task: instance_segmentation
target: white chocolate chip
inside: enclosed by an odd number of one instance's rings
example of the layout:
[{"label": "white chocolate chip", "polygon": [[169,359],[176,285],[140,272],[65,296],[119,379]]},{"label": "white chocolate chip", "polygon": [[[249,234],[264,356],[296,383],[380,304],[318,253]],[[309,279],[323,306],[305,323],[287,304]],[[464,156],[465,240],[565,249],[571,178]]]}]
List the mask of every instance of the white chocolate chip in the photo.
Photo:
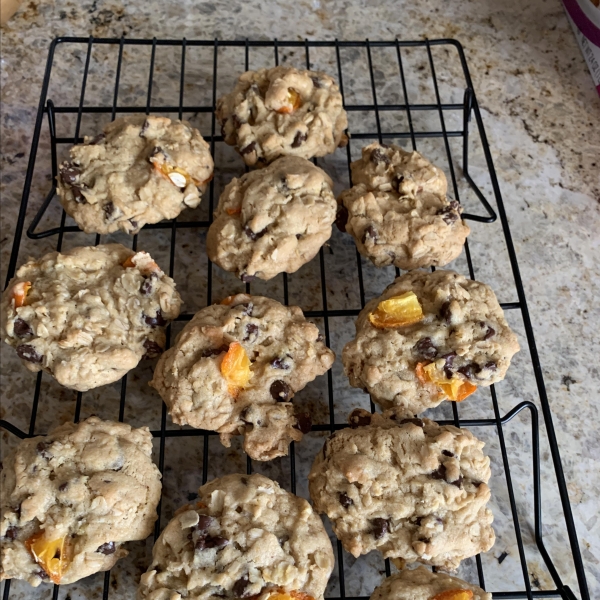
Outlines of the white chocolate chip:
[{"label": "white chocolate chip", "polygon": [[172,172],[167,175],[173,184],[180,188],[185,188],[187,184],[187,182],[185,176],[177,172]]}]

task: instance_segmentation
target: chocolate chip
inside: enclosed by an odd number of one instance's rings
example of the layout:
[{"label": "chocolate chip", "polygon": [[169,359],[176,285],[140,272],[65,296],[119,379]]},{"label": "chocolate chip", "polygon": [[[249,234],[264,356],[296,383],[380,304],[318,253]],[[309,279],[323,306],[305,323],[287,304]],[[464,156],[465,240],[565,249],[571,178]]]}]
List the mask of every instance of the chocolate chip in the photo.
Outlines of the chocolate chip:
[{"label": "chocolate chip", "polygon": [[162,313],[160,309],[158,309],[156,314],[154,317],[147,315],[143,315],[145,323],[151,327],[155,328],[156,327],[161,327],[166,325],[167,321],[163,318]]},{"label": "chocolate chip", "polygon": [[248,225],[244,229],[244,233],[253,241],[255,241],[260,238],[264,236],[267,231],[266,227],[262,230],[258,232],[254,232]]},{"label": "chocolate chip", "polygon": [[375,164],[383,163],[387,165],[390,165],[390,160],[386,153],[380,148],[376,148],[371,152],[370,159]]},{"label": "chocolate chip", "polygon": [[253,141],[252,142],[240,150],[241,155],[245,155],[251,153],[256,150],[255,149],[256,147],[256,143],[257,142]]},{"label": "chocolate chip", "polygon": [[285,402],[289,401],[292,395],[292,391],[289,385],[285,382],[281,380],[276,380],[271,384],[270,389],[271,396],[277,401]]},{"label": "chocolate chip", "polygon": [[212,548],[221,549],[229,544],[229,540],[221,536],[207,536],[205,539],[205,548]]},{"label": "chocolate chip", "polygon": [[212,517],[205,515],[200,515],[199,520],[196,526],[196,529],[201,532],[207,532],[210,527],[214,521]]},{"label": "chocolate chip", "polygon": [[450,305],[451,305],[450,301],[446,301],[441,307],[440,310],[440,314],[441,318],[445,320],[448,323],[452,322],[451,321],[451,316]]},{"label": "chocolate chip", "polygon": [[420,526],[422,521],[422,517],[417,517],[414,519],[414,523],[416,526]]},{"label": "chocolate chip", "polygon": [[105,220],[110,220],[115,211],[115,207],[113,203],[109,202],[102,207],[105,215]]},{"label": "chocolate chip", "polygon": [[420,339],[414,347],[414,351],[420,356],[428,360],[432,360],[436,358],[438,352],[430,337],[425,337]]},{"label": "chocolate chip", "polygon": [[254,342],[258,338],[259,326],[253,323],[248,323],[245,328],[245,335],[242,341],[247,341]]},{"label": "chocolate chip", "polygon": [[110,555],[115,553],[116,549],[115,543],[111,541],[103,544],[97,548],[96,552],[106,555]]},{"label": "chocolate chip", "polygon": [[451,451],[445,449],[441,451],[444,456],[450,457],[454,457],[455,456]]},{"label": "chocolate chip", "polygon": [[147,296],[152,293],[153,286],[153,282],[157,277],[156,273],[152,273],[147,277],[145,278],[140,288],[140,294]]},{"label": "chocolate chip", "polygon": [[244,576],[237,580],[232,587],[232,591],[235,597],[240,598],[244,596],[244,592],[249,585],[249,580],[248,575],[244,575]]},{"label": "chocolate chip", "polygon": [[43,356],[39,354],[33,346],[28,344],[24,344],[16,347],[16,351],[18,356],[22,359],[35,364],[41,364],[43,361]]},{"label": "chocolate chip", "polygon": [[49,449],[50,444],[45,442],[39,442],[36,446],[36,450],[37,452],[42,458],[49,459],[53,457],[52,453],[48,452],[48,447]]},{"label": "chocolate chip", "polygon": [[490,338],[495,335],[496,332],[495,331],[492,327],[488,326],[487,330],[483,338],[485,340],[489,339]]},{"label": "chocolate chip", "polygon": [[450,485],[455,485],[456,487],[461,488],[462,486],[463,479],[462,475],[456,480],[448,483],[452,484]]},{"label": "chocolate chip", "polygon": [[310,78],[312,81],[315,88],[319,89],[323,87],[322,85],[322,81],[317,77],[311,76]]},{"label": "chocolate chip", "polygon": [[405,180],[403,175],[395,175],[391,183],[393,189],[397,192],[399,192],[401,183]]},{"label": "chocolate chip", "polygon": [[278,358],[273,359],[270,364],[274,369],[288,370],[290,369],[290,365],[286,362],[286,357],[282,358],[278,357]]},{"label": "chocolate chip", "polygon": [[307,140],[308,134],[300,131],[298,131],[295,136],[293,141],[291,145],[292,148],[297,148],[301,146],[301,144]]},{"label": "chocolate chip", "polygon": [[245,283],[248,283],[254,280],[256,276],[252,275],[248,275],[247,273],[242,273],[240,276],[241,281]]},{"label": "chocolate chip", "polygon": [[365,230],[362,237],[362,242],[364,245],[369,237],[375,243],[378,239],[378,233],[376,229],[371,225],[369,225]]},{"label": "chocolate chip", "polygon": [[458,368],[458,372],[465,376],[466,378],[471,379],[475,378],[476,372],[478,371],[478,367],[475,363],[471,363]]},{"label": "chocolate chip", "polygon": [[162,354],[163,348],[159,344],[152,340],[146,339],[143,345],[146,351],[143,358],[150,359],[155,358]]},{"label": "chocolate chip", "polygon": [[227,345],[223,345],[218,348],[210,348],[203,351],[200,356],[202,358],[207,358],[211,357],[216,356],[222,353],[227,352],[229,347]]},{"label": "chocolate chip", "polygon": [[337,210],[336,216],[335,223],[338,229],[342,232],[346,232],[346,226],[348,219],[348,211],[344,205],[340,205]]},{"label": "chocolate chip", "polygon": [[341,505],[345,508],[348,508],[355,503],[353,501],[346,493],[340,493],[339,496],[339,501]]},{"label": "chocolate chip", "polygon": [[370,425],[371,421],[371,415],[365,411],[361,409],[356,409],[349,415],[349,421],[351,428],[355,429],[357,427]]},{"label": "chocolate chip", "polygon": [[436,213],[436,215],[441,215],[443,220],[448,226],[455,222],[459,219],[459,215],[456,210],[450,205],[439,209]]},{"label": "chocolate chip", "polygon": [[66,490],[68,487],[68,482],[63,482],[58,488],[58,490],[62,492]]},{"label": "chocolate chip", "polygon": [[497,369],[497,367],[496,362],[492,361],[488,361],[480,370],[480,371],[485,370],[496,371]]},{"label": "chocolate chip", "polygon": [[149,121],[146,119],[143,124],[140,131],[139,135],[140,137],[144,137],[146,132],[148,129],[150,125]]},{"label": "chocolate chip", "polygon": [[137,230],[138,228],[138,222],[132,219],[129,219],[130,225],[131,223],[132,230]]},{"label": "chocolate chip", "polygon": [[430,477],[434,479],[443,480],[445,480],[446,473],[446,469],[445,465],[441,464],[440,465],[437,470],[430,473]]},{"label": "chocolate chip", "polygon": [[18,317],[14,322],[14,332],[17,337],[22,338],[33,335],[33,331],[27,322],[22,319]]},{"label": "chocolate chip", "polygon": [[371,531],[375,539],[380,539],[388,532],[389,528],[389,521],[385,519],[381,518],[376,518],[372,520],[371,519],[372,529]]},{"label": "chocolate chip", "polygon": [[9,526],[6,531],[5,536],[8,539],[13,540],[17,538],[19,530],[18,527],[14,526]]},{"label": "chocolate chip", "polygon": [[81,188],[77,186],[72,186],[71,189],[75,202],[82,204],[87,202],[87,201],[81,190]]},{"label": "chocolate chip", "polygon": [[81,173],[80,169],[70,164],[65,164],[60,169],[60,175],[63,183],[69,186],[75,184],[78,180]]},{"label": "chocolate chip", "polygon": [[441,358],[445,359],[444,372],[447,378],[451,379],[453,375],[453,362],[457,354],[453,351],[449,353],[442,356]]},{"label": "chocolate chip", "polygon": [[411,423],[419,427],[424,428],[424,423],[421,419],[417,418],[405,418],[400,421],[400,425],[401,424]]},{"label": "chocolate chip", "polygon": [[90,140],[89,145],[96,145],[103,141],[105,138],[106,137],[104,133],[101,133],[99,134]]},{"label": "chocolate chip", "polygon": [[295,415],[297,420],[296,425],[295,423],[294,428],[300,430],[304,435],[311,431],[312,425],[312,420],[311,416],[307,413],[301,413]]}]

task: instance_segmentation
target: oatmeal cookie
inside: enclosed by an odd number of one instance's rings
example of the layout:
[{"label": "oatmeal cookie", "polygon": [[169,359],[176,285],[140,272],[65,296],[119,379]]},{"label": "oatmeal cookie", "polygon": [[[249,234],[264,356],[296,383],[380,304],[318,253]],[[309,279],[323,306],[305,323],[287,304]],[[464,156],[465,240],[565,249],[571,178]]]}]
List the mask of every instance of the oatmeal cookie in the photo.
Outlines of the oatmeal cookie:
[{"label": "oatmeal cookie", "polygon": [[334,152],[337,147],[348,143],[344,131],[348,125],[341,94],[333,78],[324,73],[279,66],[275,68],[244,72],[232,92],[220,98],[217,103],[216,115],[221,125],[225,142],[236,147],[247,165],[263,165],[271,162],[280,156],[289,155],[306,158],[319,157]]},{"label": "oatmeal cookie", "polygon": [[186,207],[195,208],[200,204],[201,198],[213,174],[213,162],[208,145],[198,131],[185,122],[154,116],[131,116],[118,119],[105,126],[104,133],[94,138],[85,137],[85,142],[70,148],[70,161],[61,164],[57,178],[57,190],[64,209],[86,233],[106,234],[119,230],[132,234],[136,233],[145,225],[177,217]]},{"label": "oatmeal cookie", "polygon": [[335,533],[347,551],[356,557],[376,549],[399,564],[417,561],[446,569],[456,569],[461,560],[492,548],[495,537],[491,524],[493,517],[486,505],[491,497],[487,483],[490,477],[489,458],[482,453],[483,443],[467,430],[449,426],[441,426],[427,419],[408,418],[395,420],[395,414],[374,415],[362,409],[355,409],[348,418],[351,427],[337,431],[326,441],[322,450],[316,457],[309,475],[309,489],[316,511],[328,514]]},{"label": "oatmeal cookie", "polygon": [[14,348],[26,368],[34,372],[43,370],[51,374],[61,385],[80,391],[86,391],[118,380],[137,365],[143,357],[156,357],[165,346],[164,326],[179,315],[181,300],[172,279],[164,273],[146,252],[134,252],[118,243],[92,247],[76,247],[64,253],[52,252],[37,260],[31,260],[19,268],[2,295],[0,325],[2,339]]},{"label": "oatmeal cookie", "polygon": [[362,158],[351,164],[353,187],[340,195],[339,201],[342,206],[340,220],[355,240],[359,252],[379,267],[391,265],[407,270],[423,267],[446,265],[459,255],[470,230],[461,218],[462,208],[456,200],[448,201],[446,195],[447,185],[444,173],[417,152],[407,152],[397,146],[374,143],[362,149]]},{"label": "oatmeal cookie", "polygon": [[383,409],[395,409],[406,414],[416,414],[441,403],[444,399],[460,401],[475,391],[478,386],[488,386],[503,380],[513,355],[520,349],[517,337],[510,329],[494,293],[490,287],[451,271],[438,270],[434,272],[414,271],[398,277],[379,298],[370,301],[360,313],[356,323],[356,337],[344,347],[342,359],[345,371],[352,386],[365,389]]},{"label": "oatmeal cookie", "polygon": [[305,320],[302,310],[295,306],[288,307],[265,297],[238,294],[199,311],[178,335],[174,345],[161,356],[150,384],[161,394],[175,423],[219,432],[223,445],[230,446],[230,437],[240,434],[245,435],[244,448],[252,459],[267,460],[286,454],[290,441],[299,441],[310,428],[310,417],[296,414],[292,401],[294,394],[319,375],[323,374],[332,366],[335,354],[322,343],[317,326]]},{"label": "oatmeal cookie", "polygon": [[108,570],[121,558],[129,554],[122,544],[128,541],[145,539],[152,531],[161,490],[160,473],[152,461],[152,437],[147,427],[134,429],[127,425],[91,417],[79,424],[65,423],[47,435],[25,439],[3,462],[0,496],[1,511],[0,528],[1,567],[0,579],[22,579],[37,587],[41,582],[72,583],[94,573]]},{"label": "oatmeal cookie", "polygon": [[307,501],[284,490],[275,482],[259,474],[247,475],[233,474],[215,480],[199,488],[199,503],[182,507],[164,530],[154,546],[152,564],[141,579],[137,600],[186,598],[190,600],[251,597],[258,600],[321,600],[334,564],[332,545],[321,521]]},{"label": "oatmeal cookie", "polygon": [[332,181],[326,173],[306,159],[294,157],[281,157],[262,171],[253,171],[231,181],[221,195],[215,214],[215,220],[208,231],[207,252],[210,259],[226,271],[233,271],[245,282],[257,277],[267,280],[282,272],[292,273],[314,258],[323,244],[330,238],[337,206],[332,190]]}]

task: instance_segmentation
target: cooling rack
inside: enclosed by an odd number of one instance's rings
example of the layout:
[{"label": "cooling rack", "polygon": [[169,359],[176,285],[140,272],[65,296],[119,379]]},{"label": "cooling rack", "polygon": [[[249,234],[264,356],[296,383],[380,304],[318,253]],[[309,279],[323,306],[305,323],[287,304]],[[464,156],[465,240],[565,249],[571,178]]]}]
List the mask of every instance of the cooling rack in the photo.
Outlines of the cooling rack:
[{"label": "cooling rack", "polygon": [[[136,249],[140,237],[146,234],[144,249],[158,242],[169,273],[181,285],[177,270],[186,247],[203,244],[221,184],[244,170],[241,160],[228,150],[217,130],[214,115],[215,102],[242,70],[284,63],[299,67],[321,68],[338,79],[349,116],[349,145],[317,163],[348,185],[350,164],[367,142],[388,140],[422,151],[449,174],[450,193],[466,207],[463,216],[474,229],[455,268],[484,281],[494,277],[504,311],[521,334],[523,359],[510,368],[506,382],[481,390],[477,410],[469,411],[468,402],[443,407],[434,417],[437,421],[472,428],[486,441],[493,466],[492,484],[498,541],[491,553],[468,560],[463,575],[493,593],[493,598],[590,598],[548,401],[514,246],[482,119],[462,46],[456,40],[390,41],[251,41],[74,38],[56,38],[50,46],[6,282],[29,251],[37,256],[51,244],[59,251],[70,240],[81,246],[81,232],[59,208],[54,183],[60,158],[71,144],[83,141],[84,119],[91,119],[97,131],[105,121],[130,113],[152,113],[191,119],[201,130],[216,159],[216,176],[200,209],[171,221],[146,226],[138,236],[116,238]],[[377,296],[399,271],[392,269],[377,270],[359,256],[348,236],[336,231],[330,242],[300,275],[279,275],[275,288],[246,284],[246,292],[279,294],[286,304],[293,299],[321,327],[329,347],[349,339],[351,324],[368,297]],[[277,459],[276,477],[286,489],[306,495],[305,480],[312,450],[317,451],[326,434],[345,426],[344,416],[353,405],[373,405],[360,390],[351,390],[341,374],[339,363],[313,391],[317,399],[312,430],[300,444],[291,444],[289,457]],[[242,459],[248,472],[272,467],[249,460],[237,446],[223,455],[213,432],[174,427],[167,418],[166,407],[153,398],[158,408],[158,426],[151,427],[156,445],[156,459],[165,481],[154,540],[173,511],[165,502],[170,472],[178,468],[166,464],[169,452],[181,451],[198,439],[197,478],[204,484],[212,470],[236,471]],[[373,553],[356,561],[334,540],[336,564],[326,598],[366,600],[375,584],[356,583],[359,571],[381,577],[395,569]],[[94,584],[83,588],[53,586],[52,598],[69,598],[74,589],[85,598],[133,598],[137,578],[148,564],[152,539],[139,549],[137,571],[115,576],[127,559],[121,561],[109,572],[89,578]],[[201,254],[203,300],[177,319],[168,332],[169,341],[196,310],[219,299],[241,283],[229,280]],[[39,372],[31,401],[28,427],[16,426],[10,409],[0,426],[18,438],[41,434],[38,415],[53,411],[51,394],[41,393],[47,376]],[[112,387],[120,421],[146,424],[137,403],[133,410],[132,372]],[[33,589],[5,581],[2,598],[49,597],[49,586]],[[531,372],[531,398],[516,395],[509,378],[520,369]],[[81,85],[72,91],[77,101],[63,100],[65,69],[81,71]],[[86,400],[95,405],[95,397],[73,392],[75,422],[86,412]],[[31,199],[36,170],[45,171],[46,197]],[[110,52],[115,56],[110,78],[96,76]],[[126,57],[134,67],[137,84],[125,81]],[[543,507],[548,513],[554,501],[552,528],[542,522]],[[516,446],[527,455],[526,461],[514,454]],[[510,577],[505,576],[506,559],[513,566]],[[95,236],[95,243],[109,241],[107,236]],[[160,64],[161,53],[167,53],[167,60]]]}]

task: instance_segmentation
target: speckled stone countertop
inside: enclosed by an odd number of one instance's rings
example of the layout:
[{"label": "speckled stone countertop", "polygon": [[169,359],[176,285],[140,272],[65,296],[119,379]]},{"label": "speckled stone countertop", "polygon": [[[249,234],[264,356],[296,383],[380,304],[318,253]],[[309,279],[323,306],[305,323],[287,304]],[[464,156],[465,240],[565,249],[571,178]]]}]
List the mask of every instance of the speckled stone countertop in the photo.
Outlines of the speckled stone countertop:
[{"label": "speckled stone countertop", "polygon": [[[348,0],[264,0],[260,2],[120,1],[27,0],[2,32],[1,213],[0,252],[4,280],[21,195],[48,46],[55,36],[145,37],[203,39],[390,39],[455,38],[463,44],[489,139],[524,282],[592,598],[600,596],[600,485],[598,417],[599,395],[600,251],[600,102],[559,0],[531,0],[524,9],[519,0],[496,3],[486,0],[449,0],[438,10],[433,2],[378,1],[367,10]],[[496,546],[482,559],[488,590],[524,589],[496,434],[478,429],[492,458]],[[530,420],[520,416],[504,428],[532,589],[553,589],[553,582],[533,544]],[[201,484],[202,439],[191,441],[183,449],[174,438],[167,441],[161,525]],[[500,226],[472,223],[470,242],[477,277],[493,286],[502,302],[516,301]],[[541,448],[545,542],[563,579],[577,591],[548,448],[543,434]],[[178,235],[175,277],[190,313],[207,303],[204,236],[185,231]],[[327,288],[331,308],[354,307],[359,301],[353,268],[354,248],[348,237],[335,232],[324,258],[330,273]],[[27,431],[35,380],[2,345],[2,417]],[[520,318],[513,310],[507,318],[520,336],[523,348],[504,382],[497,387],[502,414],[524,399],[539,402]],[[160,401],[147,386],[152,367],[146,364],[129,375],[125,421],[160,428]],[[49,98],[77,105],[85,48],[57,50]],[[43,433],[75,414],[75,395],[44,376],[35,433]],[[133,598],[136,583],[149,562],[152,542],[130,543],[131,553],[110,572],[110,598]],[[145,104],[148,52],[127,48],[118,100],[120,105]],[[383,562],[373,553],[356,561],[345,553],[346,595],[369,595],[382,578]],[[179,53],[158,53],[152,102],[177,104]],[[114,52],[96,48],[96,69],[89,73],[89,96],[110,107],[114,82]],[[211,54],[190,51],[186,60],[185,97],[210,98]],[[290,278],[290,300],[306,309],[320,308],[319,264],[308,266]],[[26,222],[27,227],[50,186],[49,141],[44,127]],[[350,76],[344,81],[347,102],[360,103],[369,92],[361,52],[347,52],[341,57]],[[118,417],[119,384],[85,394],[81,416]],[[336,418],[339,422],[352,406],[365,405],[367,396],[348,387],[338,358],[333,372]],[[228,451],[212,438],[208,478],[246,467],[238,442]],[[449,56],[435,55],[441,94],[461,103],[463,91],[454,79],[460,74]],[[297,448],[298,493],[306,495],[306,473],[324,437],[311,433]],[[382,98],[402,103],[402,93],[383,55],[377,55],[375,78]],[[325,377],[298,395],[321,423],[328,419]],[[100,598],[104,577],[102,573],[60,590],[59,598]],[[215,193],[243,167],[234,153],[225,148],[218,151]],[[427,96],[424,56],[408,57],[409,92]],[[364,266],[367,298],[377,295],[394,274]],[[138,244],[151,250],[160,262],[168,261],[168,235],[142,235]],[[337,155],[319,162],[335,178],[338,192],[347,182],[344,155]],[[13,582],[11,599],[51,598],[51,589]],[[484,401],[461,404],[461,418],[493,417],[488,395]],[[255,466],[259,472],[289,483],[289,462],[283,460]],[[25,239],[19,261],[54,248],[56,237],[34,242]],[[332,330],[332,344],[338,355],[353,331],[351,319]],[[213,296],[226,295],[239,284],[215,270]],[[237,58],[222,72],[219,91],[227,90],[244,64]],[[485,194],[491,194],[482,160],[474,157],[471,170]],[[310,57],[317,67],[336,73],[332,56],[316,52]],[[280,280],[258,286],[255,291],[282,299]],[[425,143],[418,148],[443,166],[443,148]],[[251,54],[251,68],[272,65],[272,55],[256,51]],[[351,115],[350,133],[368,129],[369,115]],[[65,237],[65,248],[93,242],[93,236],[75,234]],[[103,115],[82,120],[82,133],[92,133],[103,121]],[[280,59],[304,67],[302,52],[282,52]],[[201,115],[185,115],[206,134],[211,122]],[[459,573],[475,582],[475,563],[471,559]],[[327,594],[339,596],[339,579],[335,570]],[[2,430],[4,450],[14,446],[16,438]],[[55,199],[48,212],[49,222],[61,215]],[[73,119],[58,122],[72,137]],[[451,266],[465,273],[464,255]],[[398,127],[392,114],[381,126]],[[467,207],[480,211],[465,191]],[[360,150],[360,142],[353,142],[353,157]],[[186,219],[205,215],[203,207]],[[425,116],[417,126],[432,127]],[[449,418],[446,408],[433,414]],[[112,237],[127,244],[126,236]]]}]

